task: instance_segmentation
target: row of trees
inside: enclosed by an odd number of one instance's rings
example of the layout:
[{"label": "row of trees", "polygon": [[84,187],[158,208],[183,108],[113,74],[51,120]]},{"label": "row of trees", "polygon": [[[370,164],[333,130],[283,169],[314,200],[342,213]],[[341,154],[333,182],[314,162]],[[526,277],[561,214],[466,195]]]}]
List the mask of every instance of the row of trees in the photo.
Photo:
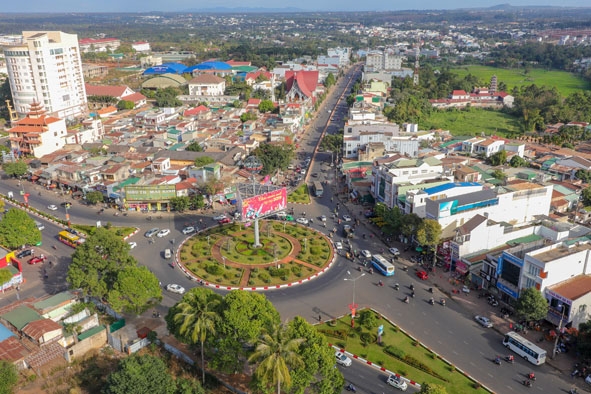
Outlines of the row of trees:
[{"label": "row of trees", "polygon": [[[302,318],[298,317],[286,324],[281,324],[279,313],[263,294],[234,290],[223,297],[209,289],[201,287],[191,289],[180,301],[170,309],[166,319],[169,331],[182,341],[199,347],[201,356],[201,367],[205,365],[206,355],[209,367],[218,371],[233,372],[242,371],[249,362],[256,365],[251,388],[258,392],[268,393],[281,390],[301,393],[305,391],[330,394],[341,391],[344,380],[339,370],[334,367],[334,355],[324,336]],[[202,379],[206,378],[203,370]]]}]

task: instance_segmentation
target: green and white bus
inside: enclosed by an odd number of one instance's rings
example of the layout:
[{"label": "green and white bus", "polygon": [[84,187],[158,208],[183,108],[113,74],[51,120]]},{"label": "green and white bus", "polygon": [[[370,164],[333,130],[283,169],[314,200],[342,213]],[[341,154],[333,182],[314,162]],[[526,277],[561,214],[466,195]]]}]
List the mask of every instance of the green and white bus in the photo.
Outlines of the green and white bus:
[{"label": "green and white bus", "polygon": [[313,192],[316,197],[321,197],[323,194],[323,188],[321,182],[316,181],[314,182],[313,183]]}]

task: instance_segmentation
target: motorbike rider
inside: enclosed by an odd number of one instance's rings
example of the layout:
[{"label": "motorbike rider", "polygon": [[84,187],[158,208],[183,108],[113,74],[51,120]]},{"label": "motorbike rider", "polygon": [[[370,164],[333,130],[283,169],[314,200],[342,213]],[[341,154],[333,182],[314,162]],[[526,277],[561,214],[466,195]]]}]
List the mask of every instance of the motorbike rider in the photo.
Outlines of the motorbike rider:
[{"label": "motorbike rider", "polygon": [[404,300],[405,303],[409,303],[409,298],[407,295]]},{"label": "motorbike rider", "polygon": [[399,285],[397,282],[394,286],[395,289],[398,290],[399,290]]},{"label": "motorbike rider", "polygon": [[379,279],[378,286],[383,286],[384,285],[382,281],[380,280]]},{"label": "motorbike rider", "polygon": [[415,292],[413,291],[412,290],[411,295],[414,299],[415,295]]},{"label": "motorbike rider", "polygon": [[495,363],[499,365],[501,364],[501,360],[499,356],[496,356],[495,360],[494,361]]},{"label": "motorbike rider", "polygon": [[432,296],[429,301],[429,302],[432,306],[434,303],[434,299]]},{"label": "motorbike rider", "polygon": [[528,375],[528,379],[533,380],[537,379],[536,378],[534,373],[532,372],[531,371]]},{"label": "motorbike rider", "polygon": [[512,355],[508,355],[507,358],[508,361],[510,362],[514,362],[514,356]]},{"label": "motorbike rider", "polygon": [[440,301],[443,306],[447,305],[446,304],[446,302],[444,298],[443,297]]},{"label": "motorbike rider", "polygon": [[525,386],[530,387],[532,386],[532,384],[531,380],[525,380],[523,383]]}]

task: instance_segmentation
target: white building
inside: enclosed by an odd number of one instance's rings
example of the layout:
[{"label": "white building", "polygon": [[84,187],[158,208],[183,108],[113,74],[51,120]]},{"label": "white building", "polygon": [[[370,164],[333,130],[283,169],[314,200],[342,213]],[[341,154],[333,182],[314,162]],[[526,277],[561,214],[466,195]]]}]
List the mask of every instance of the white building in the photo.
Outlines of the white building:
[{"label": "white building", "polygon": [[381,143],[384,147],[383,155],[396,152],[411,157],[416,157],[419,149],[419,140],[412,136],[400,136],[400,127],[396,124],[386,123],[384,124],[376,124],[366,125],[362,124],[347,126],[344,134],[343,147],[343,157],[350,159],[358,159],[358,155],[366,150],[367,144]]},{"label": "white building", "polygon": [[335,48],[329,48],[327,51],[327,56],[330,57],[337,57],[339,58],[339,62],[338,66],[341,67],[348,65],[350,61],[351,55],[351,49],[350,47],[340,48],[342,47],[337,47]]},{"label": "white building", "polygon": [[446,184],[418,190],[410,190],[406,192],[406,197],[405,202],[404,213],[407,214],[413,213],[422,218],[426,218],[426,200],[457,196],[471,193],[483,190],[483,185],[475,182],[451,182]]},{"label": "white building", "polygon": [[200,74],[190,80],[188,84],[189,88],[189,95],[194,96],[220,96],[224,95],[225,87],[225,79],[211,74]]},{"label": "white building", "polygon": [[78,44],[77,35],[54,31],[45,32],[25,31],[21,43],[3,47],[6,60],[11,90],[14,102],[14,107],[19,117],[24,117],[29,111],[31,104],[36,101],[42,103],[48,114],[64,119],[86,114],[87,110],[87,101],[83,77],[82,64]]},{"label": "white building", "polygon": [[136,51],[137,52],[150,52],[151,50],[150,43],[145,41],[138,41],[140,42],[136,42],[132,43],[132,49]]},{"label": "white building", "polygon": [[500,151],[504,145],[504,140],[486,139],[487,140],[480,141],[474,144],[473,145],[473,153],[477,155],[484,155],[485,157],[489,157],[494,154]]}]

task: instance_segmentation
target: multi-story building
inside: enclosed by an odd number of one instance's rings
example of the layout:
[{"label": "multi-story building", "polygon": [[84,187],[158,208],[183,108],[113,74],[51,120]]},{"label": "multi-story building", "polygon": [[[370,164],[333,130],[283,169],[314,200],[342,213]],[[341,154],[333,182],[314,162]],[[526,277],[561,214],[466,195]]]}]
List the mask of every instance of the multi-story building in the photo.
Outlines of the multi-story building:
[{"label": "multi-story building", "polygon": [[4,46],[4,54],[6,58],[9,80],[15,109],[19,117],[23,117],[28,113],[33,102],[41,102],[48,114],[64,119],[74,118],[87,112],[87,101],[84,83],[81,58],[76,35],[55,31],[40,32],[32,31],[24,31],[21,43]]},{"label": "multi-story building", "polygon": [[343,142],[343,157],[350,159],[358,159],[359,154],[365,151],[368,144],[372,144],[379,143],[383,144],[383,149],[382,156],[387,153],[394,152],[413,157],[417,156],[419,148],[419,141],[416,137],[410,136],[399,136],[399,125],[385,123],[386,124],[380,124],[364,125],[362,124],[347,126]]},{"label": "multi-story building", "polygon": [[389,48],[383,51],[371,51],[367,53],[366,58],[365,71],[369,71],[394,70],[398,70],[402,69],[403,56],[398,55],[393,49]]},{"label": "multi-story building", "polygon": [[113,51],[119,48],[121,44],[120,40],[116,38],[85,38],[79,40],[80,51],[84,53],[95,52],[102,52]]},{"label": "multi-story building", "polygon": [[351,55],[351,48],[349,47],[344,48],[338,47],[336,48],[329,48],[327,51],[327,56],[330,57],[337,57],[339,58],[339,62],[338,66],[341,67],[348,65],[350,61]]}]

